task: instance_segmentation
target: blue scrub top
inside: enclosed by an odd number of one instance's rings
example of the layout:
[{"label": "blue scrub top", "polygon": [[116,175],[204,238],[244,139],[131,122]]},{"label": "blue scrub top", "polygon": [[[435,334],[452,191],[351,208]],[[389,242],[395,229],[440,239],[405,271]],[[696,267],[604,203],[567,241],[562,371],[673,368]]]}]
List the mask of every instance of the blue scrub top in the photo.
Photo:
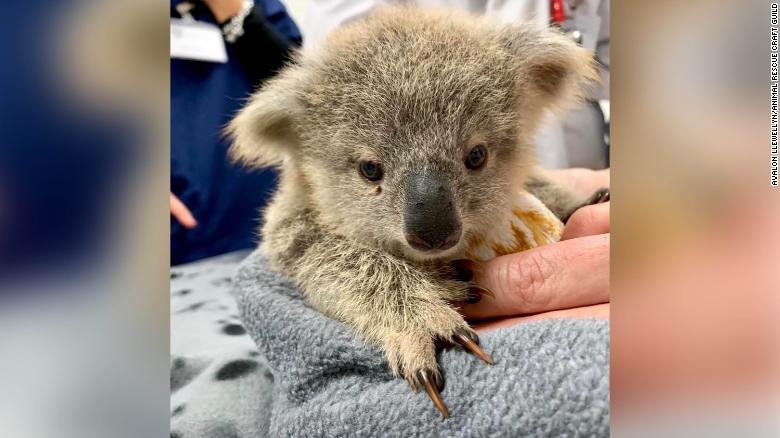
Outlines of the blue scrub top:
[{"label": "blue scrub top", "polygon": [[[186,229],[171,217],[171,264],[179,264],[226,252],[257,246],[261,211],[275,186],[275,172],[271,170],[249,170],[230,163],[226,156],[230,140],[223,137],[222,130],[240,108],[257,85],[238,60],[239,56],[247,56],[246,53],[237,54],[234,47],[227,43],[228,63],[221,64],[175,59],[171,59],[171,190],[192,212],[199,224],[192,230]],[[255,0],[256,7],[260,8],[266,20],[281,36],[285,37],[294,45],[300,45],[301,33],[278,0]],[[214,22],[214,17],[200,4],[192,13],[196,20]],[[171,16],[178,16],[174,9],[177,2],[172,2]],[[259,48],[256,56],[264,57],[263,49]]]}]

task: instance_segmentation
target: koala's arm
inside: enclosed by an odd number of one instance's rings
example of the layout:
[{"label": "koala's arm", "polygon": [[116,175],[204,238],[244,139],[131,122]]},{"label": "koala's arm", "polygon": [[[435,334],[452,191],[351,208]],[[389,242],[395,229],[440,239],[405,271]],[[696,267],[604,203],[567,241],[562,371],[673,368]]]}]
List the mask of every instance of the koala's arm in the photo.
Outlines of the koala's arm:
[{"label": "koala's arm", "polygon": [[525,188],[540,200],[565,224],[571,215],[578,209],[584,206],[604,202],[609,199],[609,191],[605,188],[599,189],[592,195],[586,199],[584,199],[545,176],[540,172],[536,171],[529,178],[526,183]]},{"label": "koala's arm", "polygon": [[317,224],[311,211],[302,210],[264,229],[265,249],[275,267],[295,280],[309,303],[326,315],[347,324],[355,329],[359,335],[383,350],[393,372],[404,377],[414,387],[424,382],[419,382],[419,371],[427,372],[431,379],[440,383],[441,377],[435,354],[435,339],[450,341],[458,335],[476,336],[461,316],[448,302],[467,299],[468,284],[443,277],[440,267],[415,265],[380,249],[361,244],[326,232]]}]

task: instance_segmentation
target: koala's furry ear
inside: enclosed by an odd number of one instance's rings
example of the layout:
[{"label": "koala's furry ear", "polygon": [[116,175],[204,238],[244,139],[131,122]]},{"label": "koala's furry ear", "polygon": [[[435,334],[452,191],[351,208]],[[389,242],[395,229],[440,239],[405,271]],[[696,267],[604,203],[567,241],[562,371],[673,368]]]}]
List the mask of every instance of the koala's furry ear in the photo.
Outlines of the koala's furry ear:
[{"label": "koala's furry ear", "polygon": [[302,71],[296,67],[289,67],[269,81],[254,94],[226,128],[226,134],[232,138],[233,142],[229,150],[229,155],[232,160],[251,167],[263,167],[279,165],[288,157],[294,154],[300,142],[298,124],[303,116],[303,104],[300,96],[302,83]]},{"label": "koala's furry ear", "polygon": [[592,52],[582,47],[556,29],[529,23],[520,26],[514,25],[504,27],[500,32],[501,41],[518,60],[520,73],[528,91],[532,92],[544,102],[543,106],[564,109],[584,98],[599,79]]}]

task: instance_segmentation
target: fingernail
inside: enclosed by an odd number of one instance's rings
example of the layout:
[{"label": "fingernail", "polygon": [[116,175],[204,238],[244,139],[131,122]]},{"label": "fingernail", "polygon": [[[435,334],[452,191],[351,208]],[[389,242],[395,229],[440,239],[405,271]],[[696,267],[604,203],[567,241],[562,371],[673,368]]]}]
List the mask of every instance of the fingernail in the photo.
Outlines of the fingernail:
[{"label": "fingernail", "polygon": [[473,272],[470,267],[471,263],[469,260],[457,260],[452,262],[452,265],[454,269],[456,279],[463,282],[470,282],[473,277]]}]

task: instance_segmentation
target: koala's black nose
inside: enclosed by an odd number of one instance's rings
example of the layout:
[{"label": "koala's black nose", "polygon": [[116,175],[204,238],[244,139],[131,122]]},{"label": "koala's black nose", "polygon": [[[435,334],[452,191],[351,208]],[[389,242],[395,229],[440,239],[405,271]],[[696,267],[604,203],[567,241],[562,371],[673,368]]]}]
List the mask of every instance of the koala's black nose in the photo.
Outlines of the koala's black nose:
[{"label": "koala's black nose", "polygon": [[447,181],[441,176],[429,173],[424,174],[411,174],[407,177],[405,189],[406,198],[405,225],[405,236],[407,241],[413,248],[423,251],[446,250],[456,245],[460,238],[461,232],[461,225],[454,206],[452,194]]}]

